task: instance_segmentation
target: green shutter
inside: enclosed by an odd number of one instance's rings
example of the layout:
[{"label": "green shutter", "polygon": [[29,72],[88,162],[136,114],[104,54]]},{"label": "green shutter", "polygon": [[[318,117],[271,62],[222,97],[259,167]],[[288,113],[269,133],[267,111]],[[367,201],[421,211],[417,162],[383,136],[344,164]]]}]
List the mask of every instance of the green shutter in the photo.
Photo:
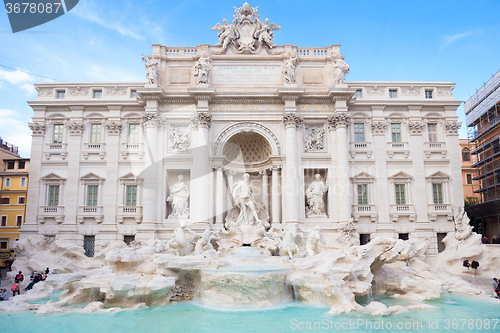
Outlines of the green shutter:
[{"label": "green shutter", "polygon": [[137,204],[137,186],[127,186],[126,193],[126,206],[136,206]]},{"label": "green shutter", "polygon": [[97,206],[98,189],[98,185],[88,185],[87,188],[87,206]]}]

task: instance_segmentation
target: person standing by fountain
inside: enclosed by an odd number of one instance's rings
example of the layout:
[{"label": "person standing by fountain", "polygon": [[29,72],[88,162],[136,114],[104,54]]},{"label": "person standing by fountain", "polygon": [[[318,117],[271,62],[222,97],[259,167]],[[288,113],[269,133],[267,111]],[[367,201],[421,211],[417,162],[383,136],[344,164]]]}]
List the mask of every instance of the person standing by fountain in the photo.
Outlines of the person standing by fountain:
[{"label": "person standing by fountain", "polygon": [[471,266],[474,278],[475,277],[477,277],[477,269],[479,266],[479,262],[475,261],[475,260],[473,257],[471,264]]}]

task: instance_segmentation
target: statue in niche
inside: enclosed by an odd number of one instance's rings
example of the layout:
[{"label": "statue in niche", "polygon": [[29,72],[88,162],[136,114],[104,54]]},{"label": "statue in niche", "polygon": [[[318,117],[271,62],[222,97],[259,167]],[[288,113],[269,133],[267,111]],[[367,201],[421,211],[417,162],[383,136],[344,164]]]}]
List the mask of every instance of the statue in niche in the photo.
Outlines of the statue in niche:
[{"label": "statue in niche", "polygon": [[223,18],[223,26],[219,23],[217,23],[214,27],[210,28],[214,31],[221,31],[218,35],[219,43],[215,46],[222,46],[222,50],[226,50],[232,40],[233,40],[235,32],[235,24],[229,24],[227,20]]},{"label": "statue in niche", "polygon": [[324,135],[325,133],[324,128],[318,127],[306,127],[306,135],[305,150],[308,152],[320,151],[324,149]]},{"label": "statue in niche", "polygon": [[470,221],[465,211],[463,206],[457,206],[453,208],[454,215],[455,231],[455,238],[460,241],[464,240],[470,236],[472,232],[472,227],[469,223]]},{"label": "statue in niche", "polygon": [[195,76],[199,77],[197,83],[200,84],[204,84],[208,85],[209,83],[209,75],[211,68],[211,54],[204,51],[201,55],[200,59],[195,63],[195,71],[194,76]]},{"label": "statue in niche", "polygon": [[171,143],[170,145],[170,149],[176,151],[187,151],[189,147],[190,140],[189,139],[189,134],[187,131],[183,133],[179,133],[179,129],[178,126],[173,126],[170,135],[170,139]]},{"label": "statue in niche", "polygon": [[266,229],[270,227],[269,222],[269,216],[261,203],[257,203],[253,196],[253,191],[249,181],[250,175],[245,173],[242,180],[233,185],[231,191],[234,201],[234,206],[228,213],[225,224],[227,231],[223,231],[224,237],[224,243],[232,242],[232,246],[240,246],[244,244],[249,244],[253,246],[258,246],[258,242],[262,241],[265,236]]},{"label": "statue in niche", "polygon": [[276,45],[273,41],[273,30],[280,30],[281,27],[277,25],[274,23],[269,23],[269,19],[267,18],[266,18],[263,23],[258,18],[257,21],[257,26],[259,27],[255,34],[255,35],[258,39],[258,40],[261,44],[262,45],[266,45],[270,48],[274,48]]},{"label": "statue in niche", "polygon": [[178,175],[178,181],[174,184],[170,190],[170,194],[167,198],[167,202],[171,202],[172,212],[168,217],[169,218],[175,217],[180,218],[188,218],[189,216],[188,199],[190,194],[189,190],[187,186],[183,181],[183,175]]},{"label": "statue in niche", "polygon": [[324,195],[328,191],[328,187],[321,179],[321,175],[316,173],[315,179],[308,187],[305,194],[307,203],[306,212],[306,217],[327,217],[325,210]]},{"label": "statue in niche", "polygon": [[349,66],[342,58],[341,54],[334,54],[332,53],[330,57],[333,63],[334,67],[334,85],[342,84],[344,83],[346,74],[349,73]]},{"label": "statue in niche", "polygon": [[285,84],[293,84],[295,81],[295,74],[296,64],[298,60],[298,57],[296,53],[292,53],[289,58],[285,60],[282,66],[282,73],[284,76],[285,80]]},{"label": "statue in niche", "polygon": [[303,232],[308,233],[308,235],[306,245],[306,255],[309,256],[313,256],[319,253],[318,244],[318,242],[320,242],[325,245],[326,245],[326,241],[323,234],[321,232],[321,227],[317,226],[312,229],[306,229],[299,226],[299,229]]},{"label": "statue in niche", "polygon": [[158,79],[159,65],[158,60],[154,59],[150,59],[146,56],[142,55],[142,61],[145,61],[146,72],[146,76],[149,84],[156,85],[158,84]]}]

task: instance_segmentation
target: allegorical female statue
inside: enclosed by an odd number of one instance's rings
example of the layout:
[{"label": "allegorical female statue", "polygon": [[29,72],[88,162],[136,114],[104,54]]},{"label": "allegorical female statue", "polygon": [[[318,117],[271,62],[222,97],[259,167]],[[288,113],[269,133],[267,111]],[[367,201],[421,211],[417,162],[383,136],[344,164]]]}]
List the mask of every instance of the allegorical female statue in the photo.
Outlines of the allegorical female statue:
[{"label": "allegorical female statue", "polygon": [[305,193],[307,202],[306,215],[307,217],[316,216],[322,217],[326,217],[324,198],[324,194],[328,191],[328,187],[321,179],[321,175],[317,174],[315,176],[315,180],[310,184]]},{"label": "allegorical female statue", "polygon": [[171,202],[172,212],[168,217],[187,218],[189,217],[188,199],[190,194],[189,190],[187,186],[183,181],[183,175],[178,175],[178,181],[174,184],[170,190],[170,194],[167,198],[167,202]]}]

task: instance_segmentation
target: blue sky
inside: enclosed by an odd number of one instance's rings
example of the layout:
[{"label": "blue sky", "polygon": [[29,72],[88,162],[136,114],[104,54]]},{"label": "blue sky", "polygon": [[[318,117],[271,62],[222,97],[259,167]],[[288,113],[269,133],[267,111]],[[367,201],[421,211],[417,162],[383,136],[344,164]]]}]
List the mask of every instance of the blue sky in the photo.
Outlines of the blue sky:
[{"label": "blue sky", "polygon": [[[248,2],[252,6],[259,6],[260,15],[283,27],[273,35],[277,45],[290,44],[305,47],[341,44],[341,51],[351,68],[346,81],[450,81],[457,84],[453,93],[455,99],[465,101],[495,73],[500,69],[500,1],[353,1],[306,1],[290,0],[262,1]],[[230,19],[234,12],[233,6],[240,7],[245,0],[217,1],[152,1],[80,0],[79,4],[66,15],[33,29],[12,34],[5,11],[0,12],[0,135],[4,140],[18,146],[23,157],[30,157],[31,134],[27,124],[31,119],[32,111],[25,101],[36,99],[33,83],[51,81],[65,82],[82,81],[145,81],[145,71],[140,54],[151,54],[151,44],[161,44],[169,46],[192,46],[217,43],[217,33],[209,29],[224,18]],[[467,137],[462,105],[457,111],[463,123],[461,137]]]}]

